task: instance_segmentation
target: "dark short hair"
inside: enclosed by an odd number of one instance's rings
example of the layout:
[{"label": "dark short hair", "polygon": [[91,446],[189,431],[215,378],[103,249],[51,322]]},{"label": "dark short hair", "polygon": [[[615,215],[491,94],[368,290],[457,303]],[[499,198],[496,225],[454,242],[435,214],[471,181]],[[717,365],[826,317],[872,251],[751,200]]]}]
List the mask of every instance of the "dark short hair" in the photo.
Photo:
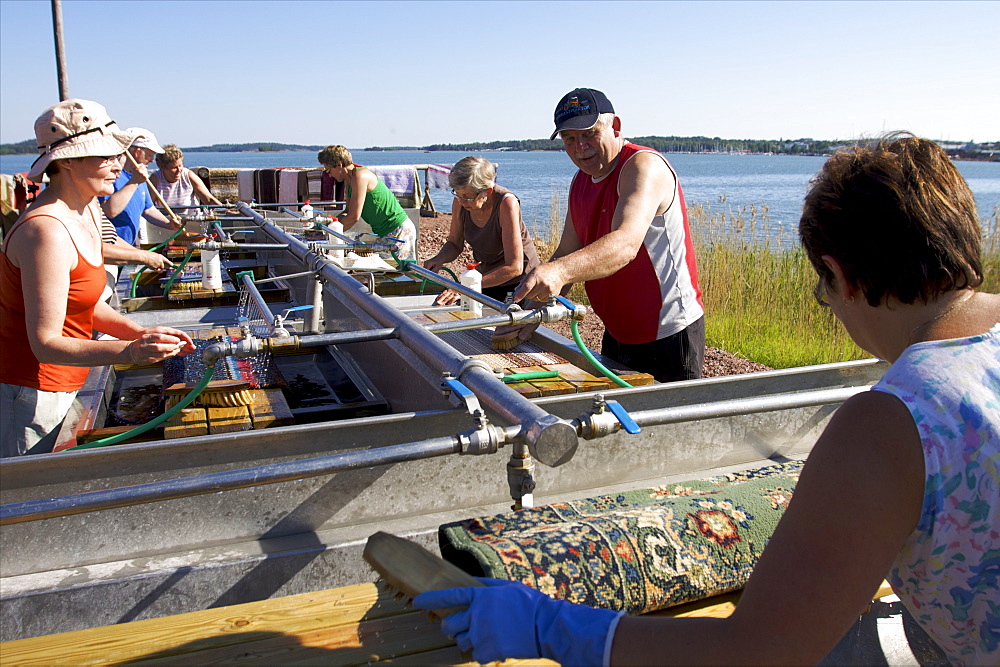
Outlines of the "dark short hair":
[{"label": "dark short hair", "polygon": [[974,199],[969,187],[945,152],[934,142],[905,133],[893,133],[833,155],[810,184],[799,226],[800,239],[810,260],[822,279],[832,283],[833,275],[821,259],[824,254],[835,258],[843,267],[847,281],[863,291],[869,304],[876,307],[891,296],[906,304],[920,300],[925,302],[943,292],[979,286],[983,279],[981,253],[982,233]]}]

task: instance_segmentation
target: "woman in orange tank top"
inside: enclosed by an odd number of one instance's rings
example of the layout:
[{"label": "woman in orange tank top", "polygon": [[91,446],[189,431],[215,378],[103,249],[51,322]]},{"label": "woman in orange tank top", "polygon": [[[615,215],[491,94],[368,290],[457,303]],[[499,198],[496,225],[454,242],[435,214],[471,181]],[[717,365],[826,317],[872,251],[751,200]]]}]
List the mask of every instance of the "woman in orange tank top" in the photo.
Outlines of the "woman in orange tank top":
[{"label": "woman in orange tank top", "polygon": [[[120,157],[133,138],[120,131],[100,104],[83,100],[66,100],[45,111],[34,124],[40,154],[27,177],[38,182],[47,173],[50,183],[8,233],[0,259],[0,368],[0,457],[51,452],[59,428],[90,367],[121,363],[152,363],[195,349],[188,334],[168,327],[143,328],[121,315],[100,299],[105,279],[97,196],[110,194],[121,167]],[[94,331],[100,331],[119,340],[92,340]]]}]

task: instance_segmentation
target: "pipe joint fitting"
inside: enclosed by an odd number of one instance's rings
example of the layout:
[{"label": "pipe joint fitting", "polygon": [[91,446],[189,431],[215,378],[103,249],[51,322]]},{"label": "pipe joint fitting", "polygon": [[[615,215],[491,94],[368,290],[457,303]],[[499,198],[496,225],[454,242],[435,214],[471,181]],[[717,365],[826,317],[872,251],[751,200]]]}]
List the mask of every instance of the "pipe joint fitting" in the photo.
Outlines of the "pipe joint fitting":
[{"label": "pipe joint fitting", "polygon": [[461,448],[461,455],[479,455],[496,453],[506,440],[502,430],[488,423],[483,423],[478,427],[458,434],[458,438]]},{"label": "pipe joint fitting", "polygon": [[462,362],[455,371],[451,372],[451,375],[454,379],[461,380],[463,374],[472,368],[482,368],[490,374],[495,376],[494,370],[488,364],[481,360],[473,358],[468,358]]},{"label": "pipe joint fitting", "polygon": [[267,344],[260,339],[253,337],[246,337],[236,342],[228,341],[213,342],[202,350],[202,361],[207,366],[212,366],[219,360],[227,356],[246,357],[255,356],[266,350]]},{"label": "pipe joint fitting", "polygon": [[568,422],[550,414],[546,415],[530,422],[526,429],[522,430],[520,439],[526,444],[532,457],[542,463],[551,467],[557,467],[571,460],[578,447],[577,428]]},{"label": "pipe joint fitting", "polygon": [[512,455],[507,464],[507,477],[511,498],[523,506],[522,499],[532,494],[537,485],[533,474],[535,465],[530,455],[520,456]]}]

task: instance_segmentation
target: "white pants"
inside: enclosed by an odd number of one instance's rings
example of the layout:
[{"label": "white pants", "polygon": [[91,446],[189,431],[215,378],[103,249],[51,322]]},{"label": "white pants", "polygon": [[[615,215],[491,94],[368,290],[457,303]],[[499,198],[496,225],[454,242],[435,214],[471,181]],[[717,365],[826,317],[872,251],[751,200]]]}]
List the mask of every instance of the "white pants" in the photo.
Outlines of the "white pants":
[{"label": "white pants", "polygon": [[55,445],[59,429],[78,392],[52,392],[16,385],[0,383],[0,458],[51,452]]}]

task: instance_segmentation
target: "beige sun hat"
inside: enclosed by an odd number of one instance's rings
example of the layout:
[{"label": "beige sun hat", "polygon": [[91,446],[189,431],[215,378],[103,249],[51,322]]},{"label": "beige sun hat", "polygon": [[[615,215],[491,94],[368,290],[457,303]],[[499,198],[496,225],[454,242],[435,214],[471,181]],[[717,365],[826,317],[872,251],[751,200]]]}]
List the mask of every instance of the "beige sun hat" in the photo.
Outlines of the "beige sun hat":
[{"label": "beige sun hat", "polygon": [[35,136],[40,155],[32,165],[27,175],[29,180],[40,182],[45,169],[53,160],[94,156],[109,156],[122,154],[132,143],[134,136],[122,131],[108,115],[104,106],[96,102],[79,99],[69,99],[54,105],[41,114],[35,123]]}]

